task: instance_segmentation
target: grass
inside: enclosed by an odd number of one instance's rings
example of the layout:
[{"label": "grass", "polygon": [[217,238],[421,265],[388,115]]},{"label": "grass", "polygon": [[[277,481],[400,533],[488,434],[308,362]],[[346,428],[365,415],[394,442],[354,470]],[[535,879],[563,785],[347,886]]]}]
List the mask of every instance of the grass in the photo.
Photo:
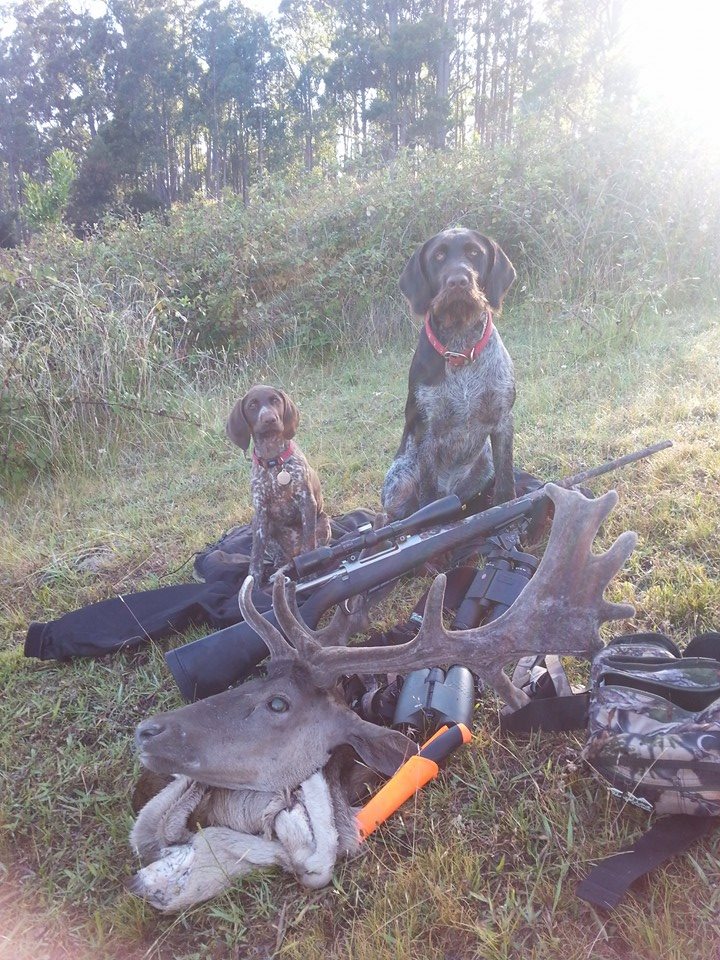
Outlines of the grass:
[{"label": "grass", "polygon": [[[495,698],[487,694],[478,706],[475,742],[443,775],[372,837],[362,858],[339,867],[332,887],[309,893],[285,876],[262,872],[238,882],[226,895],[177,917],[163,918],[125,893],[121,882],[136,868],[126,840],[132,818],[128,799],[137,770],[132,747],[132,729],[141,718],[181,702],[162,660],[164,647],[185,642],[193,633],[126,656],[64,664],[24,660],[21,645],[29,619],[47,620],[106,596],[188,579],[184,560],[232,524],[249,519],[248,469],[224,438],[221,422],[233,399],[249,382],[265,378],[287,388],[303,410],[299,441],[322,477],[328,507],[334,514],[359,505],[377,507],[380,482],[400,437],[410,342],[306,362],[296,353],[276,354],[270,366],[221,370],[177,399],[201,426],[155,420],[117,440],[103,434],[90,469],[62,471],[4,495],[0,520],[0,773],[0,959],[85,960],[100,958],[282,958],[286,960],[497,960],[711,958],[720,942],[717,841],[710,837],[647,881],[609,918],[575,899],[574,888],[590,859],[613,852],[644,828],[642,813],[618,807],[577,760],[581,741],[575,736],[500,737]],[[639,546],[611,592],[636,604],[637,616],[620,629],[664,630],[682,642],[720,621],[719,311],[609,319],[588,326],[575,318],[556,320],[528,307],[500,320],[504,338],[515,360],[520,391],[516,408],[516,460],[540,476],[559,476],[665,437],[675,440],[673,450],[594,484],[597,493],[614,485],[621,501],[601,535],[603,543],[628,527],[640,533]],[[384,621],[399,619],[411,604],[417,585],[409,584],[381,614]]]}]

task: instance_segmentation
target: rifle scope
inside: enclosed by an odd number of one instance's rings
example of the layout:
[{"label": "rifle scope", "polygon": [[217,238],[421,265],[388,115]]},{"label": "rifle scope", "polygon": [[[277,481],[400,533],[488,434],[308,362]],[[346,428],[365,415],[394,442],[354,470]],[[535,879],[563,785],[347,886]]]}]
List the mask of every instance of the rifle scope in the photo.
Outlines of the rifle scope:
[{"label": "rifle scope", "polygon": [[362,550],[372,548],[383,541],[409,535],[425,527],[433,526],[445,521],[458,518],[462,511],[462,503],[456,495],[450,495],[424,506],[408,517],[394,522],[376,530],[370,530],[360,536],[345,539],[333,546],[323,546],[294,558],[293,565],[297,576],[300,580],[315,571],[325,563],[342,559]]}]

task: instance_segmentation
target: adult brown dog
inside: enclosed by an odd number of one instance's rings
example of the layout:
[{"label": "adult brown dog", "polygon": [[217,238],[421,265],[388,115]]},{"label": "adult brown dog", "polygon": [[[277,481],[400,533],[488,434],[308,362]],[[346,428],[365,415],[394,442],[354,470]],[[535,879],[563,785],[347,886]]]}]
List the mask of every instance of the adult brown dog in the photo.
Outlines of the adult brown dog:
[{"label": "adult brown dog", "polygon": [[275,566],[281,566],[300,554],[327,543],[330,538],[330,522],[325,512],[319,477],[293,439],[298,428],[300,415],[297,407],[284,391],[267,386],[255,385],[233,407],[226,425],[227,436],[247,453],[252,438],[253,444],[251,486],[254,514],[252,525],[253,537],[249,573],[259,585],[262,581],[264,558],[267,552]]},{"label": "adult brown dog", "polygon": [[453,493],[465,500],[484,489],[494,476],[494,502],[499,504],[515,497],[513,469],[513,429],[512,408],[515,397],[514,365],[494,325],[494,314],[501,310],[502,302],[516,275],[510,260],[495,241],[473,230],[456,228],[435,235],[416,250],[401,274],[399,284],[414,313],[424,324],[410,368],[404,432],[394,460],[386,476],[382,492],[383,509],[390,520],[404,517],[437,498]]}]

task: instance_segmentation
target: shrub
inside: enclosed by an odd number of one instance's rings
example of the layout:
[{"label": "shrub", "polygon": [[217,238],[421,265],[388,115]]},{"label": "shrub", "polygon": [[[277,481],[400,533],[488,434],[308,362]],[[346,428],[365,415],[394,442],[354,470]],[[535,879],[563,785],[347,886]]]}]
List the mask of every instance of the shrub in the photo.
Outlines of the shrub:
[{"label": "shrub", "polygon": [[76,162],[73,154],[68,149],[57,149],[48,157],[48,179],[44,182],[38,182],[23,173],[23,184],[25,199],[22,212],[29,225],[35,229],[60,221],[69,199],[71,185],[76,175]]}]

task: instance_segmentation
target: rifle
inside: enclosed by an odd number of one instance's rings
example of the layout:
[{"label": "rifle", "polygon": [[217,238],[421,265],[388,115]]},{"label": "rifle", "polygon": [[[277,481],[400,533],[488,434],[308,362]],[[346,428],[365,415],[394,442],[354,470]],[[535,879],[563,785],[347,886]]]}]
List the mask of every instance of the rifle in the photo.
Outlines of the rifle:
[{"label": "rifle", "polygon": [[[299,599],[312,592],[299,609],[306,626],[314,630],[326,610],[352,597],[384,588],[406,574],[416,570],[434,557],[472,545],[474,554],[489,553],[488,540],[493,550],[499,541],[512,547],[527,528],[538,506],[546,496],[544,486],[506,503],[472,514],[477,498],[463,504],[454,494],[429,504],[412,515],[377,530],[368,530],[330,547],[322,547],[295,558],[289,566],[297,581],[296,591]],[[267,655],[266,645],[247,623],[241,622],[167,652],[164,658],[185,700],[201,699],[223,691],[246,677]],[[672,441],[666,440],[558,481],[556,485],[570,488],[671,447]],[[278,626],[271,609],[262,615],[271,623]]]}]

